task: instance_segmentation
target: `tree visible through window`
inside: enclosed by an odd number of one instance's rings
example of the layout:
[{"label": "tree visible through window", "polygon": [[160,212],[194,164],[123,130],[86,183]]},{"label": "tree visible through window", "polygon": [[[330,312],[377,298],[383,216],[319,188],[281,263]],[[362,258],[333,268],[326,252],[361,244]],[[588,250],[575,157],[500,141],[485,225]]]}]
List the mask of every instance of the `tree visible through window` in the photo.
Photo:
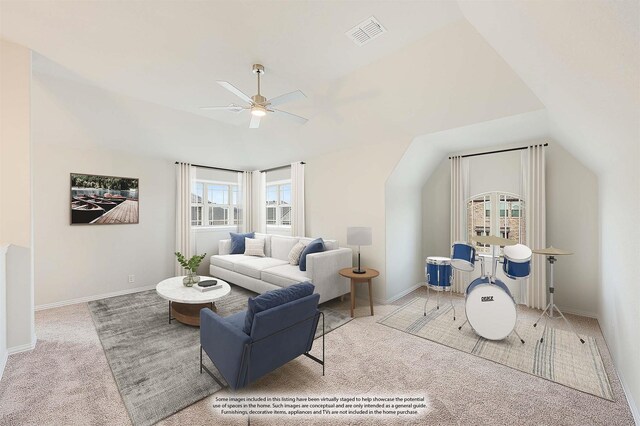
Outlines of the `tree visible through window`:
[{"label": "tree visible through window", "polygon": [[231,226],[241,224],[242,212],[240,204],[240,190],[238,185],[230,184],[198,181],[193,186],[192,193],[191,222],[192,226]]},{"label": "tree visible through window", "polygon": [[291,226],[291,184],[289,180],[285,182],[277,183],[267,185],[266,190],[266,224],[272,226]]},{"label": "tree visible through window", "polygon": [[[526,239],[526,229],[524,201],[516,194],[497,192],[491,192],[474,196],[467,202],[467,219],[468,241],[473,241],[472,236],[494,235],[509,239],[522,244]],[[491,246],[476,243],[476,249],[478,253],[491,253]]]}]

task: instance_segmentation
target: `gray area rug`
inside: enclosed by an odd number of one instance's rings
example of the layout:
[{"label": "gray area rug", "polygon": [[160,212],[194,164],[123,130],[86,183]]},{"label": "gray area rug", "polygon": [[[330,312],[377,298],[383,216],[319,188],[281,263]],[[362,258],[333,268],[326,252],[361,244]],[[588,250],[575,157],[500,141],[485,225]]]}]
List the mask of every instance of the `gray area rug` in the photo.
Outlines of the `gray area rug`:
[{"label": "gray area rug", "polygon": [[457,328],[466,320],[463,307],[458,305],[456,321],[452,319],[451,306],[446,303],[436,310],[436,302],[431,300],[427,306],[427,315],[423,316],[425,298],[417,297],[378,321],[380,324],[472,354],[510,367],[599,397],[613,401],[613,393],[595,339],[589,336],[582,336],[587,341],[583,346],[573,333],[548,326],[542,344],[539,340],[543,330],[531,326],[529,322],[518,321],[516,329],[526,343],[522,345],[514,333],[502,341],[491,341],[478,336],[467,323],[461,330]]},{"label": "gray area rug", "polygon": [[[94,301],[88,304],[95,326],[117,385],[132,422],[137,426],[151,425],[221,389],[207,374],[199,374],[199,328],[184,325],[175,320],[168,324],[168,302],[158,296],[154,290]],[[217,313],[224,317],[246,309],[248,297],[254,297],[255,293],[233,285],[231,294],[216,303]],[[328,333],[353,319],[348,315],[331,309],[319,307],[325,314],[325,329]],[[208,358],[204,357],[209,368],[216,371]],[[322,334],[320,320],[316,338]]]}]

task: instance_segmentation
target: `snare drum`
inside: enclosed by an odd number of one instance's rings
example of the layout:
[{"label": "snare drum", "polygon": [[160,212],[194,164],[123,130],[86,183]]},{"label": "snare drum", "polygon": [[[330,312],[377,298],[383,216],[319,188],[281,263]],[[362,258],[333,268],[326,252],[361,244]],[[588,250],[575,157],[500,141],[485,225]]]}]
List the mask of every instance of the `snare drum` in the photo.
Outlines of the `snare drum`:
[{"label": "snare drum", "polygon": [[452,282],[452,276],[451,259],[443,257],[434,257],[436,256],[426,258],[426,279],[428,284],[432,286],[443,287],[450,287]]},{"label": "snare drum", "polygon": [[515,327],[517,318],[516,309],[516,303],[506,285],[501,280],[496,280],[495,283],[491,283],[488,277],[482,277],[473,281],[467,288],[465,298],[465,312],[470,325],[477,334],[489,340],[501,340],[509,336]]},{"label": "snare drum", "polygon": [[531,261],[532,251],[526,246],[522,244],[516,244],[516,245],[504,247],[504,255],[503,270],[506,276],[513,279],[523,279],[529,277],[531,270]]},{"label": "snare drum", "polygon": [[475,264],[476,252],[475,247],[465,242],[455,242],[452,246],[451,265],[458,270],[465,271],[469,272],[475,269],[474,262]]}]

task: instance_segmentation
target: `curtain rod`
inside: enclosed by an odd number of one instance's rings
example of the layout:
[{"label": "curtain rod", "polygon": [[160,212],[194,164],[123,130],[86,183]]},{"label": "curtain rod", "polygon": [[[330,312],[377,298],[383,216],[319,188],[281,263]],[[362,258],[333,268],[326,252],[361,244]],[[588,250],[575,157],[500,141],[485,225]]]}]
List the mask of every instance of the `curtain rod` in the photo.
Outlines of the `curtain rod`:
[{"label": "curtain rod", "polygon": [[[260,172],[269,172],[286,168],[291,167],[291,165],[282,165],[284,166],[280,166],[267,169],[263,170],[260,170]],[[304,162],[300,162],[300,164],[307,164]]]},{"label": "curtain rod", "polygon": [[[544,147],[548,146],[548,142],[543,144],[537,145],[532,145],[514,148],[484,152],[464,155],[461,156],[461,158],[465,158],[470,157],[486,155],[491,154],[507,152],[527,149],[529,147],[540,146],[544,146]],[[451,159],[454,157],[450,156],[447,158]]]},{"label": "curtain rod", "polygon": [[[211,169],[224,171],[233,172],[242,173],[245,171],[240,170],[230,169],[217,167],[211,166],[199,165],[195,164],[191,164],[191,166],[199,168]],[[179,164],[181,162],[176,161],[175,164]]]}]

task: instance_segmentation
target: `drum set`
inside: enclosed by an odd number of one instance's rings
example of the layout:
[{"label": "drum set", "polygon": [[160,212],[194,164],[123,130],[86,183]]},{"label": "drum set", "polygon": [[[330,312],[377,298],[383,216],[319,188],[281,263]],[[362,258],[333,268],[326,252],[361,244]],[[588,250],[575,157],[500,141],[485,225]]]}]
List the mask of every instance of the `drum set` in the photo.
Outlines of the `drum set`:
[{"label": "drum set", "polygon": [[[532,251],[526,246],[507,239],[494,236],[477,236],[472,239],[477,243],[492,246],[492,255],[477,255],[475,247],[467,242],[455,242],[452,246],[451,258],[435,257],[427,257],[426,276],[428,293],[424,308],[425,317],[430,288],[442,292],[447,290],[451,292],[453,277],[453,268],[466,272],[474,272],[476,260],[480,260],[481,276],[470,283],[465,292],[465,312],[467,320],[458,329],[460,330],[468,322],[476,334],[489,340],[501,340],[514,333],[524,345],[525,342],[515,329],[517,318],[516,302],[505,283],[496,278],[498,264],[502,262],[502,269],[507,277],[518,280],[527,278],[531,272],[531,261]],[[485,260],[491,260],[492,264],[491,274],[486,273]],[[499,256],[498,247],[504,247],[503,256]],[[437,300],[437,309],[441,306]],[[450,299],[452,308],[454,302]],[[453,311],[455,321],[455,309]]]}]

